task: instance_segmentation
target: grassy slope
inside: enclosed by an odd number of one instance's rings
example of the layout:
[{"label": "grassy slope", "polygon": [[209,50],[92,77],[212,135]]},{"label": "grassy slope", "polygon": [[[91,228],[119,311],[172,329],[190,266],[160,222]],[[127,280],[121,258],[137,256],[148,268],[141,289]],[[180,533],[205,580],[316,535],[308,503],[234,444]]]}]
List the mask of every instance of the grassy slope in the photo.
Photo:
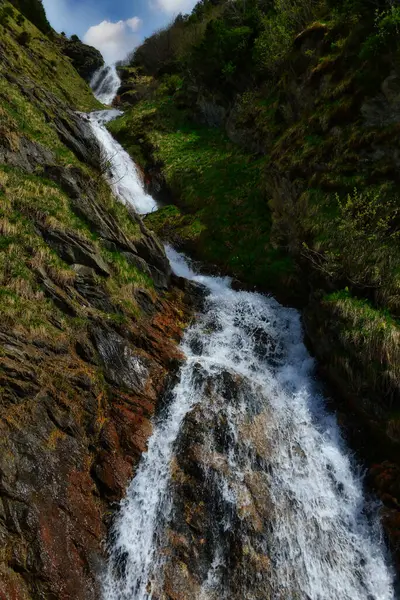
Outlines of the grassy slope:
[{"label": "grassy slope", "polygon": [[[0,61],[0,74],[5,72],[6,65],[9,73],[28,77],[38,85],[55,94],[61,99],[77,110],[86,111],[93,110],[101,106],[94,97],[87,83],[77,75],[76,71],[69,60],[59,52],[55,44],[31,23],[25,19],[22,25],[18,25],[16,21],[18,11],[13,8],[15,17],[10,19],[6,27],[0,25],[1,31],[0,43],[3,48],[7,63]],[[18,43],[17,36],[24,31],[28,32],[31,38],[26,48]]]},{"label": "grassy slope", "polygon": [[162,170],[167,185],[183,212],[176,207],[166,207],[146,219],[147,224],[163,236],[168,236],[168,230],[172,228],[174,241],[194,251],[204,260],[221,268],[249,284],[272,290],[289,283],[293,270],[293,265],[289,257],[274,249],[269,242],[271,223],[270,211],[265,201],[263,186],[263,171],[265,167],[265,159],[247,154],[229,140],[221,130],[192,124],[185,114],[176,109],[172,97],[162,96],[150,101],[144,100],[123,116],[109,125],[110,130],[128,149],[133,157],[143,166],[146,162],[138,140],[146,146],[152,146],[154,160],[164,166]]},{"label": "grassy slope", "polygon": [[[2,235],[0,253],[0,309],[4,321],[10,329],[15,327],[34,338],[38,336],[73,336],[76,329],[84,330],[89,318],[100,317],[119,321],[130,317],[137,318],[139,310],[133,296],[133,289],[143,286],[152,293],[152,283],[117,252],[109,252],[99,242],[84,220],[73,212],[68,196],[54,183],[45,179],[39,167],[36,174],[27,174],[14,167],[0,165],[0,231]],[[124,206],[114,200],[108,187],[91,167],[83,163],[61,142],[51,121],[52,105],[46,96],[48,90],[69,106],[82,111],[102,107],[93,96],[89,87],[51,41],[26,19],[21,27],[16,22],[18,12],[14,9],[14,18],[10,19],[7,27],[0,26],[0,45],[3,50],[3,60],[0,70],[0,133],[7,146],[17,153],[22,139],[26,137],[53,152],[53,160],[62,167],[79,169],[97,190],[97,200],[113,215],[120,227],[130,239],[140,238],[141,234],[137,226],[131,220]],[[46,227],[74,232],[90,242],[111,268],[112,277],[106,280],[99,276],[97,285],[105,290],[118,310],[116,314],[102,315],[100,311],[85,308],[77,295],[75,300],[72,286],[77,274],[49,248],[37,231],[34,221],[39,217]],[[78,317],[69,317],[50,300],[45,297],[37,272],[46,273],[55,284],[70,295],[69,300]],[[16,39],[23,29],[30,33],[31,39],[27,46],[21,46]],[[21,90],[20,85],[27,89],[35,89],[37,98],[34,104]],[[15,78],[12,82],[5,77],[6,73]]]}]

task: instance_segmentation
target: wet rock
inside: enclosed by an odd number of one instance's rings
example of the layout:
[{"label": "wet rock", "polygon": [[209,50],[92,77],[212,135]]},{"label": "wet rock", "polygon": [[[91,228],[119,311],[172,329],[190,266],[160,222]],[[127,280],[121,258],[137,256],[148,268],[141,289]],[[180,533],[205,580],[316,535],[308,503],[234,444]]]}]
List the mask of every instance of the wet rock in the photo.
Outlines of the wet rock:
[{"label": "wet rock", "polygon": [[[266,548],[270,525],[271,511],[266,470],[257,468],[257,459],[267,460],[271,449],[265,439],[265,425],[269,415],[260,412],[255,415],[239,406],[241,394],[249,391],[248,382],[227,372],[209,378],[204,377],[200,393],[206,397],[186,417],[176,444],[176,454],[171,466],[171,493],[173,500],[172,515],[167,524],[168,532],[165,544],[165,578],[161,589],[157,589],[157,597],[164,598],[174,597],[188,600],[204,598],[211,600],[223,598],[242,600],[245,589],[251,598],[262,600],[272,597],[270,587],[272,564]],[[238,428],[234,433],[231,428],[237,418]],[[248,466],[241,472],[242,465]]]},{"label": "wet rock", "polygon": [[135,351],[127,341],[112,330],[93,328],[93,337],[98,351],[104,366],[105,374],[108,380],[115,385],[127,388],[137,393],[143,392],[148,373],[148,361]]},{"label": "wet rock", "polygon": [[180,289],[185,293],[187,300],[192,306],[195,310],[199,311],[203,310],[206,297],[209,293],[208,289],[203,285],[178,276],[172,273],[171,280],[171,284]]},{"label": "wet rock", "polygon": [[99,168],[100,164],[100,151],[98,143],[94,137],[89,125],[85,120],[81,118],[71,111],[68,110],[67,117],[60,116],[55,118],[53,122],[60,140],[81,160],[95,168]]}]

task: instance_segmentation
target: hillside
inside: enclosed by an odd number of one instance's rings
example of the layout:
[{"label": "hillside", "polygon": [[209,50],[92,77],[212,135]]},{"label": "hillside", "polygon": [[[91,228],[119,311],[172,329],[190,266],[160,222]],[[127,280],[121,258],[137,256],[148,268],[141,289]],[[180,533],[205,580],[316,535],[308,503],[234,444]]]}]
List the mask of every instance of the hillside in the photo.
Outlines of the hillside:
[{"label": "hillside", "polygon": [[60,51],[56,38],[46,35],[6,1],[0,7],[0,558],[0,599],[28,600],[47,598],[94,600],[99,597],[98,570],[104,559],[104,541],[109,523],[111,506],[120,499],[145,446],[151,427],[150,421],[169,374],[175,372],[181,356],[176,347],[188,314],[183,283],[172,277],[162,246],[134,212],[117,201],[102,177],[108,158],[102,155],[87,120],[76,112],[102,108],[70,62]]},{"label": "hillside", "polygon": [[388,2],[367,3],[354,1],[256,0],[235,3],[205,0],[198,3],[191,15],[178,17],[170,26],[149,38],[130,56],[130,65],[122,68],[121,104],[129,109],[109,128],[145,170],[149,189],[167,205],[146,218],[146,224],[162,236],[239,280],[238,284],[272,293],[283,302],[301,307],[309,342],[336,397],[343,399],[341,410],[353,415],[352,433],[370,461],[377,464],[370,479],[386,505],[386,521],[394,550],[399,552],[399,475],[400,415],[399,276],[400,268],[398,170],[400,111],[399,30],[400,8]]}]

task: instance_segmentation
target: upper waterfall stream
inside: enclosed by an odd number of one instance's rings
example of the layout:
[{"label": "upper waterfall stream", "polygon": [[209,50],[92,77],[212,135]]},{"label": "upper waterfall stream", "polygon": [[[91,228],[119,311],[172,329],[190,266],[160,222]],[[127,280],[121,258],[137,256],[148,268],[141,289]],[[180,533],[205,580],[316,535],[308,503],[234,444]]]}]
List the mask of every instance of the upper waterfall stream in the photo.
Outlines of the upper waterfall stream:
[{"label": "upper waterfall stream", "polygon": [[[154,431],[114,523],[110,538],[110,557],[104,579],[104,600],[394,600],[393,572],[389,568],[376,506],[368,504],[364,497],[362,478],[340,433],[335,416],[328,412],[313,374],[314,364],[304,345],[300,316],[296,310],[282,307],[273,299],[259,294],[233,290],[229,279],[199,275],[184,256],[167,246],[166,250],[174,272],[204,287],[204,306],[185,334],[181,346],[186,359],[179,372],[179,378],[155,421]],[[115,193],[123,202],[132,204],[139,213],[151,212],[157,204],[144,190],[137,169],[127,154],[106,130],[104,123],[118,113],[109,111],[91,114],[91,125],[109,163],[107,177]]]}]

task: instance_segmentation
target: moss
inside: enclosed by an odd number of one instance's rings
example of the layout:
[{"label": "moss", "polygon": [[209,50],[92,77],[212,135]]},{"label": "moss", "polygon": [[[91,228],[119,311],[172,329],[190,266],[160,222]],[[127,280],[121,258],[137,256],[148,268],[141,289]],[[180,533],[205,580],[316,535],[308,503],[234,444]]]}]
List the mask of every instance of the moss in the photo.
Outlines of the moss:
[{"label": "moss", "polygon": [[151,146],[154,162],[163,165],[162,171],[168,186],[185,214],[170,206],[147,218],[147,223],[165,236],[174,229],[174,237],[194,249],[201,258],[224,269],[253,285],[265,286],[267,280],[270,290],[286,282],[293,276],[293,265],[289,257],[285,257],[269,244],[271,220],[263,185],[263,171],[266,159],[247,154],[227,139],[221,130],[194,125],[181,110],[177,109],[171,98],[159,95],[151,101],[142,101],[120,118],[109,125],[110,131],[123,143],[134,159],[143,161],[144,149]]}]

